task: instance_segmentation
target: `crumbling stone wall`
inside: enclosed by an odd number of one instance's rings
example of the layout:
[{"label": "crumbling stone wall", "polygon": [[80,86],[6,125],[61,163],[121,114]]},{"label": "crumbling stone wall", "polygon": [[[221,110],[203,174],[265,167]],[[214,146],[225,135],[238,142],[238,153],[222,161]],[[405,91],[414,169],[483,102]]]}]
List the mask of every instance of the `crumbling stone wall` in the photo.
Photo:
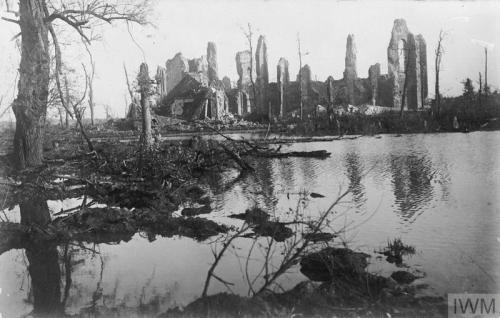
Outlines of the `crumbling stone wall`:
[{"label": "crumbling stone wall", "polygon": [[357,52],[354,40],[354,34],[349,34],[347,38],[346,47],[345,66],[344,75],[344,79],[346,82],[347,96],[349,104],[355,104],[355,94],[354,89],[355,83],[357,79],[357,72],[356,67],[357,55],[356,57]]},{"label": "crumbling stone wall", "polygon": [[157,66],[157,72],[155,78],[157,84],[156,89],[157,87],[157,93],[160,99],[164,98],[167,94],[168,93],[167,82],[167,73],[165,68],[161,66]]},{"label": "crumbling stone wall", "polygon": [[208,74],[209,83],[210,82],[215,81],[219,79],[218,76],[217,54],[217,51],[216,46],[214,42],[208,42],[207,49]]},{"label": "crumbling stone wall", "polygon": [[309,107],[311,102],[310,98],[311,92],[311,85],[312,77],[311,70],[310,66],[306,64],[302,68],[300,73],[297,77],[297,81],[300,81],[301,95],[303,103],[303,105],[305,108]]},{"label": "crumbling stone wall", "polygon": [[158,94],[168,94],[188,72],[204,75],[208,82],[204,87],[214,88],[212,102],[207,101],[207,113],[220,114],[227,111],[242,115],[252,112],[282,117],[290,112],[294,112],[299,108],[302,95],[305,114],[314,109],[317,104],[333,106],[350,104],[357,106],[367,104],[400,108],[402,104],[403,92],[405,92],[405,109],[415,110],[423,107],[428,94],[427,77],[427,64],[426,43],[422,35],[413,36],[403,19],[396,19],[394,23],[387,52],[388,60],[388,74],[382,75],[379,63],[370,66],[367,78],[359,78],[357,71],[357,52],[354,34],[348,34],[346,43],[345,66],[342,79],[336,80],[330,76],[325,82],[313,81],[310,67],[306,64],[300,72],[302,76],[295,81],[290,81],[288,60],[280,58],[277,65],[277,83],[269,83],[267,48],[265,37],[261,35],[258,40],[253,67],[251,63],[252,57],[249,50],[236,53],[236,66],[238,74],[237,87],[233,88],[230,79],[226,76],[220,81],[217,66],[217,51],[214,42],[209,42],[207,46],[207,55],[187,61],[180,53],[167,62],[166,70],[159,68],[157,74]]},{"label": "crumbling stone wall", "polygon": [[380,65],[381,64],[377,63],[375,64],[370,66],[368,73],[369,73],[369,79],[371,87],[372,94],[371,99],[371,104],[373,105],[377,105],[378,99],[378,80],[380,76]]},{"label": "crumbling stone wall", "polygon": [[189,72],[192,73],[201,73],[208,77],[208,63],[207,58],[204,54],[202,57],[198,58],[191,59],[188,61],[189,67]]},{"label": "crumbling stone wall", "polygon": [[228,76],[224,76],[222,80],[222,82],[224,86],[225,91],[227,92],[231,90],[232,89],[232,85],[231,80]]},{"label": "crumbling stone wall", "polygon": [[333,105],[335,102],[335,97],[334,82],[334,78],[331,76],[329,76],[326,81],[325,84],[327,88],[327,101],[328,105]]},{"label": "crumbling stone wall", "polygon": [[177,53],[174,57],[166,62],[166,77],[167,81],[166,85],[167,89],[167,94],[182,80],[185,74],[189,71],[189,67],[188,60],[183,57],[182,53]]},{"label": "crumbling stone wall", "polygon": [[[424,101],[427,96],[427,79],[426,46],[422,35],[414,36],[409,30],[404,19],[395,19],[388,48],[388,70],[389,76],[392,80],[393,89],[392,92],[392,103],[390,107],[401,108],[403,95],[406,95],[405,105],[405,109],[411,109],[415,110],[423,106]],[[405,86],[407,92],[404,94]]]},{"label": "crumbling stone wall", "polygon": [[238,113],[238,115],[243,115],[252,112],[253,109],[254,99],[251,78],[251,71],[255,79],[255,69],[251,69],[251,52],[247,50],[243,51],[237,52],[235,59],[236,63],[236,67],[239,78],[237,82],[237,86],[238,92],[231,92],[236,97],[232,100],[236,101],[237,104],[232,106],[232,108],[240,109],[241,113]]},{"label": "crumbling stone wall", "polygon": [[268,65],[267,56],[267,47],[265,37],[261,35],[258,40],[255,58],[256,70],[256,75],[257,75],[255,83],[257,91],[256,106],[256,111],[262,114],[267,114],[268,108],[268,101],[267,92],[269,81]]},{"label": "crumbling stone wall", "polygon": [[421,103],[420,107],[423,107],[426,99],[428,96],[428,88],[427,65],[427,51],[426,42],[424,38],[420,33],[416,37],[416,41],[419,48],[420,75],[421,89],[420,93],[421,97]]},{"label": "crumbling stone wall", "polygon": [[285,96],[286,96],[286,91],[288,88],[290,80],[289,73],[289,63],[286,59],[282,57],[279,61],[277,67],[277,83],[279,98],[278,102],[279,104],[279,111],[278,113],[281,118],[285,114],[287,107]]}]

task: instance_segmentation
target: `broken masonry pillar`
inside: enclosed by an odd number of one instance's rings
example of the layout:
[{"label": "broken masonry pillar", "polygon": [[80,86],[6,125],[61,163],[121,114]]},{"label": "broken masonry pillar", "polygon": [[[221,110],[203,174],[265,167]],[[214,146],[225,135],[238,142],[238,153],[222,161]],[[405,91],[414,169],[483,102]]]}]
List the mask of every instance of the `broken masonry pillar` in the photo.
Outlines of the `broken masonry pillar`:
[{"label": "broken masonry pillar", "polygon": [[298,81],[300,81],[300,97],[302,100],[305,106],[309,107],[310,106],[310,100],[309,95],[311,91],[312,87],[311,88],[312,75],[311,71],[310,66],[306,64],[302,68],[300,74],[296,77],[298,77]]},{"label": "broken masonry pillar", "polygon": [[207,59],[205,55],[204,55],[199,58],[190,59],[188,62],[189,66],[189,72],[192,73],[201,73],[207,76],[208,76],[208,64]]},{"label": "broken masonry pillar", "polygon": [[284,118],[283,117],[286,111],[286,91],[289,84],[289,63],[286,59],[282,57],[279,61],[277,67],[277,81],[279,92],[280,113],[279,114],[280,118]]},{"label": "broken masonry pillar", "polygon": [[232,86],[230,78],[228,76],[224,76],[222,80],[222,83],[224,87],[224,90],[227,92],[231,90],[232,88]]},{"label": "broken masonry pillar", "polygon": [[419,48],[419,53],[420,73],[421,89],[420,93],[421,97],[421,102],[420,107],[423,108],[426,99],[428,95],[428,89],[427,66],[427,61],[426,42],[424,38],[420,33],[416,37],[416,41]]},{"label": "broken masonry pillar", "polygon": [[262,114],[268,113],[268,106],[267,89],[269,82],[268,66],[267,55],[267,47],[265,38],[262,34],[261,36],[259,36],[256,53],[255,59],[256,63],[256,71],[257,79],[256,77],[257,98],[256,103],[257,111]]},{"label": "broken masonry pillar", "polygon": [[416,110],[422,105],[422,97],[420,61],[420,46],[416,37],[412,33],[409,37],[411,44],[410,46],[409,59],[411,70],[410,74],[411,78],[410,84],[412,84],[408,86],[408,108]]},{"label": "broken masonry pillar", "polygon": [[167,95],[167,75],[166,70],[163,66],[158,66],[157,68],[157,72],[155,78],[157,85],[157,93],[159,97],[160,100]]},{"label": "broken masonry pillar", "polygon": [[139,88],[141,99],[140,101],[142,110],[142,134],[141,136],[143,149],[149,149],[152,145],[151,117],[149,98],[151,91],[151,80],[149,76],[148,66],[145,62],[140,65],[140,70],[137,77],[137,81]]},{"label": "broken masonry pillar", "polygon": [[250,51],[240,51],[242,52],[237,52],[236,57],[236,64],[237,72],[239,77],[237,85],[239,89],[247,90],[251,84],[251,55]]},{"label": "broken masonry pillar", "polygon": [[209,83],[210,82],[218,80],[218,76],[217,55],[217,51],[215,43],[211,42],[208,42],[207,49],[208,74]]},{"label": "broken masonry pillar", "polygon": [[357,51],[354,40],[354,36],[353,34],[349,34],[347,38],[346,49],[345,63],[344,78],[347,79],[353,79],[351,80],[357,79],[357,72],[356,68],[357,60],[357,56],[356,58]]},{"label": "broken masonry pillar", "polygon": [[332,105],[334,105],[335,101],[334,82],[334,78],[331,76],[329,76],[326,81],[327,93],[328,104],[331,106]]},{"label": "broken masonry pillar", "polygon": [[245,105],[244,110],[245,113],[249,113],[251,111],[252,105],[255,105],[254,87],[253,89],[252,85],[252,78],[255,78],[255,67],[252,67],[252,63],[251,61],[252,57],[250,51],[246,50],[246,51],[237,52],[236,57],[236,66],[239,78],[237,83],[237,87],[244,92],[246,97],[244,101]]},{"label": "broken masonry pillar", "polygon": [[378,79],[380,75],[380,65],[381,64],[377,63],[375,64],[370,66],[368,73],[369,73],[369,80],[372,92],[371,104],[375,106],[377,104],[378,96]]},{"label": "broken masonry pillar", "polygon": [[356,61],[356,56],[357,52],[354,40],[354,34],[349,34],[347,38],[345,62],[344,79],[346,83],[348,102],[350,104],[355,104],[354,88],[355,82],[357,78]]},{"label": "broken masonry pillar", "polygon": [[[392,86],[392,107],[397,108],[401,108],[404,94],[405,98],[405,108],[415,109],[422,104],[422,91],[424,90],[421,86],[421,80],[422,74],[420,58],[422,56],[420,52],[420,44],[409,30],[404,19],[395,19],[388,48],[388,71]],[[425,71],[425,77],[427,76]]]},{"label": "broken masonry pillar", "polygon": [[181,81],[185,73],[189,72],[189,67],[188,60],[183,57],[182,53],[177,53],[174,57],[166,62],[167,84],[167,94]]}]

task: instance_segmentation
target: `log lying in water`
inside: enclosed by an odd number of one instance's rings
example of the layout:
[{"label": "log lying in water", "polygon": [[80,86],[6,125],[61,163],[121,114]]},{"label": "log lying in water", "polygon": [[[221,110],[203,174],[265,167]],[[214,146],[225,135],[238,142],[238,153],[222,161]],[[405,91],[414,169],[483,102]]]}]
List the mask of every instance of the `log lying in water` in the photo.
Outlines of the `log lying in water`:
[{"label": "log lying in water", "polygon": [[325,142],[345,140],[354,140],[360,137],[361,136],[353,136],[349,137],[297,137],[277,138],[273,138],[265,140],[257,140],[258,143],[263,144],[286,144],[295,143],[318,142]]},{"label": "log lying in water", "polygon": [[258,156],[270,158],[278,158],[299,157],[315,158],[324,159],[330,157],[331,153],[326,151],[327,150],[318,150],[316,151],[296,151],[283,153],[277,152],[259,152]]}]

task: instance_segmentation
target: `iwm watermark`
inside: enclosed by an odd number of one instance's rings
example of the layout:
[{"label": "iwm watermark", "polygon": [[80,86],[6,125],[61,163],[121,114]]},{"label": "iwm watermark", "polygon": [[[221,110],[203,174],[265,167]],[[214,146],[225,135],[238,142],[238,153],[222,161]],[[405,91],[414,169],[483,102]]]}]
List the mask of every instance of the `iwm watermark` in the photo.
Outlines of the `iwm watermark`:
[{"label": "iwm watermark", "polygon": [[500,294],[448,294],[448,318],[500,318]]}]

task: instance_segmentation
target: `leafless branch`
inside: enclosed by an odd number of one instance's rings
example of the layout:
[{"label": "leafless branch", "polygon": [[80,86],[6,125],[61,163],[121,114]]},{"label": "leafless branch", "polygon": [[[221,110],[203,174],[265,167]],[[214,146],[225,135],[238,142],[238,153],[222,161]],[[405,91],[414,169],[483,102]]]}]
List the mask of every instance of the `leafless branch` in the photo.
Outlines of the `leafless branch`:
[{"label": "leafless branch", "polygon": [[46,6],[47,10],[45,20],[48,24],[52,24],[55,20],[60,20],[75,29],[85,42],[90,43],[91,39],[85,32],[100,22],[111,23],[114,21],[123,21],[135,23],[143,25],[148,24],[146,17],[150,4],[150,0],[142,0],[138,2],[130,1],[111,3],[100,0],[79,0],[77,1],[68,1],[62,2],[56,7],[53,2],[49,2],[51,13],[48,12],[48,7]]},{"label": "leafless branch", "polygon": [[7,13],[11,13],[15,15],[15,16],[19,16],[19,12],[11,9],[10,5],[9,0],[5,0],[5,4],[7,9],[6,11]]},{"label": "leafless branch", "polygon": [[[49,24],[48,27],[49,32],[51,35],[53,42],[55,54],[56,67],[55,74],[56,84],[60,98],[61,104],[68,114],[69,114],[72,119],[73,115],[68,106],[64,98],[64,94],[63,93],[60,79],[60,75],[62,71],[62,56],[60,47],[56,32],[51,24]],[[44,8],[45,14],[48,14],[48,10],[45,5]]]},{"label": "leafless branch", "polygon": [[223,244],[221,251],[220,251],[216,255],[214,252],[215,258],[214,263],[211,265],[207,273],[206,282],[205,280],[204,288],[202,293],[202,297],[206,297],[211,278],[214,277],[214,271],[224,254],[227,249],[235,239],[241,237],[241,235],[249,229],[249,225],[245,222],[240,229],[234,234],[229,237]]},{"label": "leafless branch", "polygon": [[20,23],[20,21],[18,20],[13,19],[5,17],[1,17],[1,19],[5,21],[14,23],[19,25]]}]

